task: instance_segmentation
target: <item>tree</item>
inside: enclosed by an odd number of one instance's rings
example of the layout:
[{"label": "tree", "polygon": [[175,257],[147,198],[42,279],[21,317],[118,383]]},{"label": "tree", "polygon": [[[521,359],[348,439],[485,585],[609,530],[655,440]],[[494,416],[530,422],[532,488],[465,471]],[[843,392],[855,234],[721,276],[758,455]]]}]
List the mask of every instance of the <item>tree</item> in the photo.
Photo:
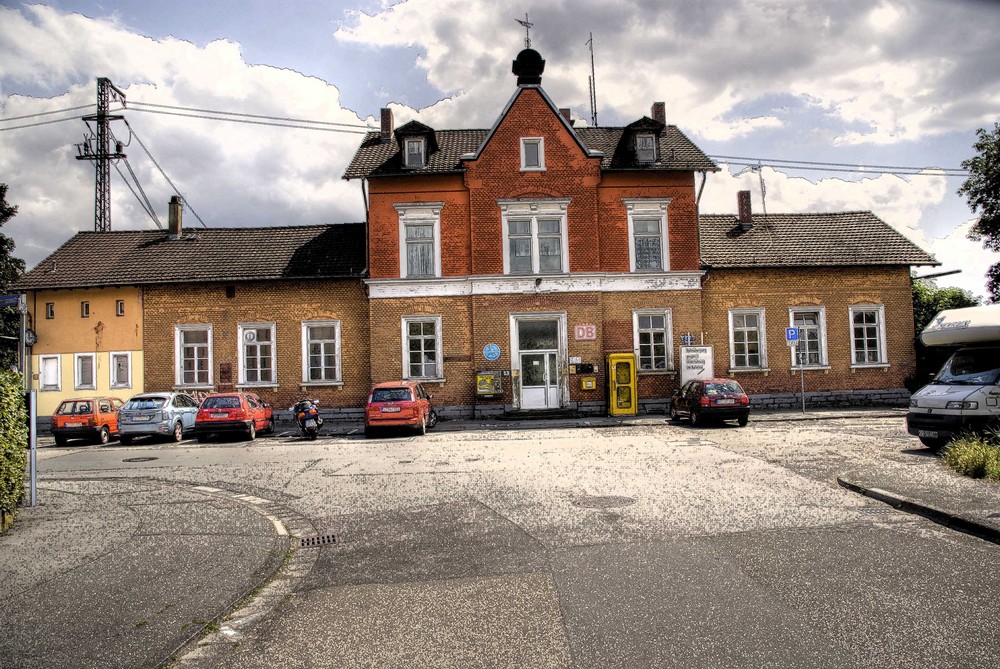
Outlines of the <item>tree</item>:
[{"label": "tree", "polygon": [[[18,342],[20,338],[20,311],[15,307],[0,308],[0,368],[8,368],[12,365],[16,365],[18,360]],[[6,293],[10,287],[23,273],[25,269],[24,261],[12,255],[15,245],[11,238],[0,232],[0,294]],[[6,198],[8,187],[7,183],[0,183],[0,228],[17,214],[18,208],[7,203]]]},{"label": "tree", "polygon": [[[974,241],[981,241],[986,249],[995,252],[1000,252],[1000,122],[997,122],[991,132],[982,128],[977,131],[977,141],[974,145],[977,155],[961,163],[962,168],[970,171],[970,175],[960,188],[958,194],[965,196],[970,208],[979,217],[967,236]],[[990,267],[987,273],[987,288],[994,304],[1000,302],[1000,262]]]},{"label": "tree", "polygon": [[955,347],[928,347],[923,345],[919,338],[920,333],[936,314],[945,309],[953,309],[979,305],[981,300],[967,291],[953,287],[938,288],[932,280],[913,279],[912,285],[914,328],[917,337],[915,345],[916,359],[916,369],[911,390],[915,390],[924,384],[930,375],[936,372],[955,349]]}]

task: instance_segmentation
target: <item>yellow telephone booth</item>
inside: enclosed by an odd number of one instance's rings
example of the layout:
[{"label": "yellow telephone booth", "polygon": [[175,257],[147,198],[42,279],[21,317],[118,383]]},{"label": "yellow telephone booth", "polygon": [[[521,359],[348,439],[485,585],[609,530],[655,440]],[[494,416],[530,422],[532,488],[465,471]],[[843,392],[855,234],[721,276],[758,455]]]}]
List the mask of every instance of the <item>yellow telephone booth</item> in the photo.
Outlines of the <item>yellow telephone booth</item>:
[{"label": "yellow telephone booth", "polygon": [[634,353],[615,353],[607,355],[607,375],[609,386],[609,415],[637,415],[638,403],[636,384],[636,357]]}]

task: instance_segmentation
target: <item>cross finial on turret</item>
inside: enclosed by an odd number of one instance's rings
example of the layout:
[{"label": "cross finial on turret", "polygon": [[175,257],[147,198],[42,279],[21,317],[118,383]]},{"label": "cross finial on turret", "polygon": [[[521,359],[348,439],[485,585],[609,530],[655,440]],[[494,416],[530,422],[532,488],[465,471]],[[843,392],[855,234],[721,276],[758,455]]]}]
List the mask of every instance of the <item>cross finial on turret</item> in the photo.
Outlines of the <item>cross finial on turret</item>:
[{"label": "cross finial on turret", "polygon": [[515,19],[518,23],[525,27],[526,32],[525,45],[526,48],[530,48],[531,44],[530,37],[530,29],[534,25],[528,21],[528,15],[526,12],[524,20]]}]

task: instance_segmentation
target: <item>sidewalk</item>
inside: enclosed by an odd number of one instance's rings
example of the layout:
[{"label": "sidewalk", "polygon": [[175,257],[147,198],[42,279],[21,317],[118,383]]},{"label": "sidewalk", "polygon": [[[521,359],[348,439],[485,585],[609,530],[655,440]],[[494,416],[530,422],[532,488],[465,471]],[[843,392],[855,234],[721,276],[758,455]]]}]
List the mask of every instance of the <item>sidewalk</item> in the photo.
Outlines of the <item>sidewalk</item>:
[{"label": "sidewalk", "polygon": [[0,668],[159,667],[179,649],[275,572],[287,553],[289,541],[272,520],[230,496],[191,486],[162,484],[146,479],[42,480],[37,507],[19,509],[15,527],[0,539]]}]

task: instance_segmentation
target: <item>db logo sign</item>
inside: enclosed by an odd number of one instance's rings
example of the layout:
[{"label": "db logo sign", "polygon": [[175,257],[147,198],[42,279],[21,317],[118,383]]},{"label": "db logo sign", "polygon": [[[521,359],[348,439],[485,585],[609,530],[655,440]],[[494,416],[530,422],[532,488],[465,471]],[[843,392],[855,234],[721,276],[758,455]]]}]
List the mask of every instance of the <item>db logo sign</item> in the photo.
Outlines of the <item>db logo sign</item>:
[{"label": "db logo sign", "polygon": [[574,336],[576,340],[597,340],[596,325],[591,324],[575,325]]}]

